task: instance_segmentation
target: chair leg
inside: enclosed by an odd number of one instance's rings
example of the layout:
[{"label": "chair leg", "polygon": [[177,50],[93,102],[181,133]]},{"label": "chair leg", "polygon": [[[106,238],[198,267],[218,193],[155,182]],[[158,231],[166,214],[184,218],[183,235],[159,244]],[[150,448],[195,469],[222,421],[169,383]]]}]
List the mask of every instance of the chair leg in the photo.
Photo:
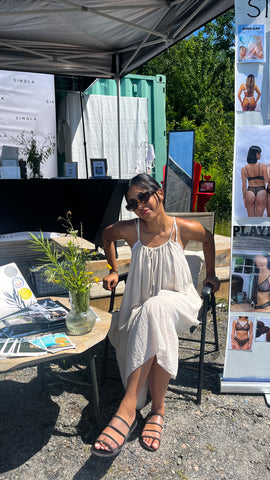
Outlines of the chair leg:
[{"label": "chair leg", "polygon": [[204,297],[203,302],[202,317],[202,321],[201,342],[200,347],[199,368],[198,376],[197,393],[197,399],[196,403],[199,404],[201,403],[202,385],[203,378],[204,360],[205,341],[206,331],[207,314],[208,310],[209,302],[209,295],[205,296]]},{"label": "chair leg", "polygon": [[102,363],[100,379],[100,383],[102,386],[105,382],[106,371],[109,348],[110,344],[108,336],[106,336],[104,346],[103,356]]},{"label": "chair leg", "polygon": [[218,332],[217,326],[216,311],[216,303],[215,296],[213,292],[211,292],[211,304],[213,323],[214,330],[215,344],[215,350],[218,351],[219,351]]}]

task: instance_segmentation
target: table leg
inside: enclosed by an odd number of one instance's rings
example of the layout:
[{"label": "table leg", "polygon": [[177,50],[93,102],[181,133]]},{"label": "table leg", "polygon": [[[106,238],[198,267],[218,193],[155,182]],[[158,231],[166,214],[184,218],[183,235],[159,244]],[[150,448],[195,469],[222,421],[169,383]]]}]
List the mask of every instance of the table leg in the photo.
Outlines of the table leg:
[{"label": "table leg", "polygon": [[[97,425],[100,430],[101,427],[101,420],[100,411],[99,396],[98,385],[96,371],[95,362],[95,358],[94,354],[91,348],[88,352],[88,361],[89,365],[91,382],[92,386],[92,391],[94,407]],[[40,382],[42,390],[43,390],[46,384],[45,381],[45,364],[41,363],[37,365],[37,372]],[[90,385],[90,384],[83,382],[72,380],[70,382],[77,383],[83,385]],[[66,380],[62,375],[57,374],[60,379]]]},{"label": "table leg", "polygon": [[37,365],[37,375],[39,379],[41,386],[42,391],[44,389],[45,381],[44,382],[45,376],[45,365],[42,363],[41,363]]},{"label": "table leg", "polygon": [[90,350],[88,354],[89,356],[88,358],[89,362],[90,374],[92,386],[93,396],[94,407],[97,424],[97,425],[100,430],[101,426],[100,407],[99,400],[99,395],[97,378],[96,374],[95,359],[93,352]]}]

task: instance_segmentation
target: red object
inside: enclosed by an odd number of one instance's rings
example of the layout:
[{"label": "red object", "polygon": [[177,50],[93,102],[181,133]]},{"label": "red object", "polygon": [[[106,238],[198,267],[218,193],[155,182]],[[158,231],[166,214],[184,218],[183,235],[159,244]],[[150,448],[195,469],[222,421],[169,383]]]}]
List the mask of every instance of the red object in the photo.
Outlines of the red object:
[{"label": "red object", "polygon": [[214,192],[210,193],[202,193],[202,192],[196,194],[197,200],[197,212],[204,212],[206,211],[204,207],[205,207],[205,205],[210,199],[214,194]]},{"label": "red object", "polygon": [[[193,213],[195,211],[196,203],[197,201],[197,211],[200,212],[205,212],[205,205],[210,199],[213,194],[214,196],[214,192],[210,193],[199,193],[198,191],[199,187],[199,183],[201,175],[202,166],[198,163],[194,161],[193,182],[193,192],[192,205],[192,209]],[[164,189],[165,181],[166,169],[166,165],[164,165],[163,168],[163,181],[161,181],[161,183]],[[205,181],[211,180],[211,176],[204,176]]]},{"label": "red object", "polygon": [[164,165],[163,168],[163,181],[160,182],[163,188],[164,191],[165,185],[166,171],[166,165]]},{"label": "red object", "polygon": [[[194,161],[193,187],[193,194],[192,211],[195,211],[196,203],[197,201],[197,212],[206,212],[205,207],[206,203],[210,200],[211,196],[214,195],[214,192],[209,192],[211,193],[205,192],[198,192],[199,188],[199,183],[201,174],[202,166]],[[212,175],[204,175],[203,177],[205,181],[210,181],[212,177],[210,176]]]},{"label": "red object", "polygon": [[201,173],[202,167],[199,163],[195,162],[194,162],[193,181],[193,189],[192,208],[193,213],[195,210],[197,198],[197,193],[199,188],[199,184]]}]

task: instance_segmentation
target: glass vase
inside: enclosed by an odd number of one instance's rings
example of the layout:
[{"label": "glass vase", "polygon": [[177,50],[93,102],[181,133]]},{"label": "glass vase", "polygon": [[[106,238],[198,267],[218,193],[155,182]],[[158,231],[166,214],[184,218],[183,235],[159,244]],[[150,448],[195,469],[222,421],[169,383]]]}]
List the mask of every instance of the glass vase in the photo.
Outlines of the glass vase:
[{"label": "glass vase", "polygon": [[90,289],[85,291],[77,292],[69,292],[69,297],[71,306],[71,310],[67,313],[66,320],[66,326],[69,332],[75,335],[82,335],[90,332],[93,328],[96,322],[96,317],[92,309],[91,310],[89,305],[90,301]]}]

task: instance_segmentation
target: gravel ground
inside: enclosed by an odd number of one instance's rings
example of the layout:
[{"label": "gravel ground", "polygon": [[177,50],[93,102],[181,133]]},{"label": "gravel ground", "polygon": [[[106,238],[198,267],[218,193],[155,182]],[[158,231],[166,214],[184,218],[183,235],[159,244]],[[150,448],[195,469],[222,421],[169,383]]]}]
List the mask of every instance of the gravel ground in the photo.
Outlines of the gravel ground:
[{"label": "gravel ground", "polygon": [[[170,385],[166,399],[166,416],[160,449],[155,454],[143,450],[137,440],[145,416],[149,410],[149,403],[138,415],[139,425],[119,456],[112,460],[101,459],[91,455],[91,447],[98,433],[89,386],[71,384],[71,378],[83,379],[88,374],[84,367],[85,359],[81,358],[79,364],[60,363],[52,364],[47,373],[46,390],[41,390],[35,367],[1,375],[0,391],[1,415],[0,436],[1,440],[0,459],[0,480],[96,480],[100,479],[113,480],[149,479],[158,480],[240,480],[249,479],[270,480],[270,458],[269,454],[270,432],[270,411],[261,395],[256,396],[219,394],[219,376],[223,370],[226,335],[227,311],[218,312],[218,322],[221,352],[211,352],[212,347],[208,346],[209,352],[206,356],[204,387],[201,406],[196,405],[194,398],[199,343],[195,342],[180,342],[180,361],[178,378]],[[102,423],[106,424],[114,413],[123,394],[113,351],[111,348],[106,381],[100,388]],[[96,354],[97,370],[101,368],[102,346],[98,346]],[[209,325],[207,336],[213,332]],[[61,380],[57,375],[60,371]]]}]

